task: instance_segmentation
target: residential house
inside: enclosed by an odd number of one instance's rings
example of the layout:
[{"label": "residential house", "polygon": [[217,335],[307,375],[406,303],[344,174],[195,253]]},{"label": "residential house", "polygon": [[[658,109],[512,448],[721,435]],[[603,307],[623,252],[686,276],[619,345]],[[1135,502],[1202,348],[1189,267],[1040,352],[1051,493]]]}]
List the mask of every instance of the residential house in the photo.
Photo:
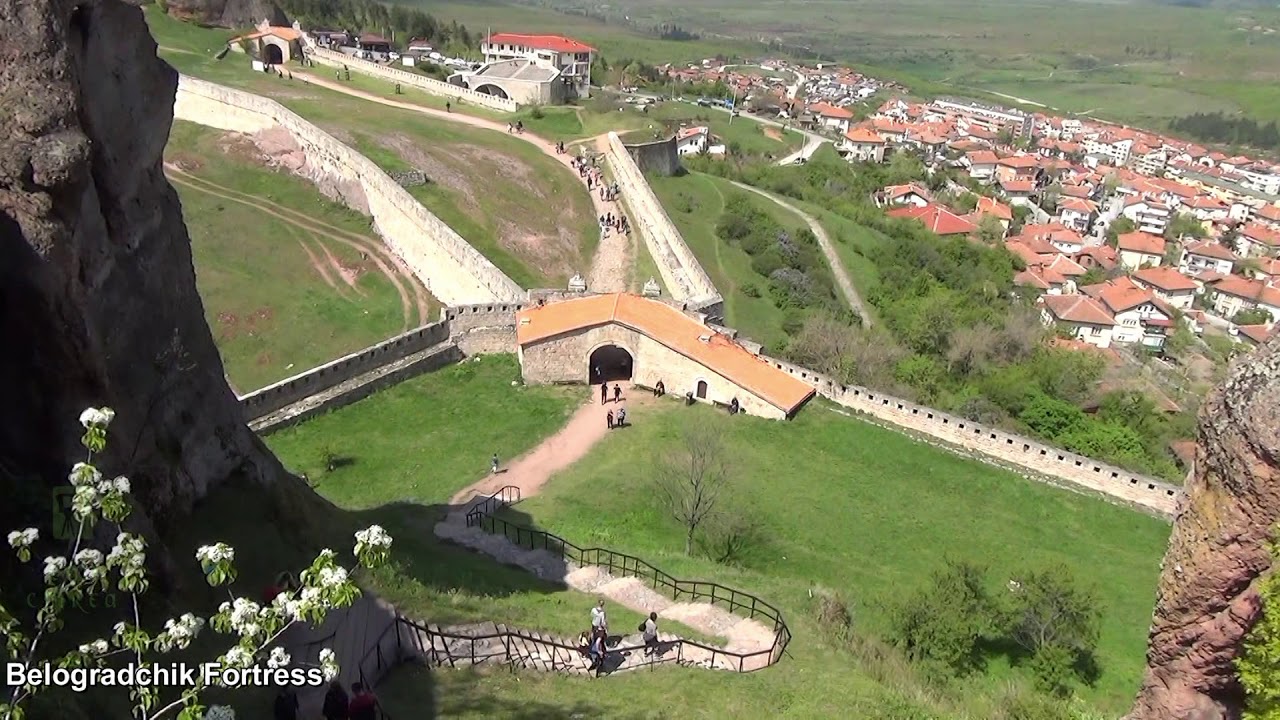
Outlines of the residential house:
[{"label": "residential house", "polygon": [[1078,232],[1059,223],[1049,223],[1047,224],[1028,224],[1023,227],[1019,238],[1030,238],[1048,243],[1055,251],[1074,256],[1085,248],[1085,241]]},{"label": "residential house", "polygon": [[1098,212],[1096,203],[1091,200],[1076,197],[1060,196],[1058,204],[1059,222],[1068,227],[1082,234],[1088,233]]},{"label": "residential house", "polygon": [[981,182],[991,182],[995,175],[998,159],[994,152],[983,150],[967,153],[961,162],[968,167],[970,177]]},{"label": "residential house", "polygon": [[972,214],[980,218],[986,215],[992,215],[999,221],[1004,231],[1008,231],[1013,219],[1012,209],[1008,206],[992,198],[984,196],[978,196],[974,210]]},{"label": "residential house", "polygon": [[924,207],[932,201],[932,197],[928,189],[916,183],[912,182],[905,185],[887,186],[877,196],[878,205],[884,206],[895,205],[893,206],[908,205],[919,207]]},{"label": "residential house", "polygon": [[1183,210],[1203,223],[1219,223],[1227,221],[1230,216],[1230,206],[1219,198],[1209,195],[1198,194],[1183,202]]},{"label": "residential house", "polygon": [[853,119],[853,113],[848,109],[831,105],[827,103],[813,103],[808,106],[808,111],[816,116],[820,127],[843,134],[848,132]]},{"label": "residential house", "polygon": [[1133,144],[1133,139],[1122,139],[1112,140],[1101,135],[1096,137],[1086,138],[1081,142],[1082,151],[1088,155],[1103,156],[1109,164],[1115,167],[1123,167],[1128,163]]},{"label": "residential house", "polygon": [[1032,155],[1015,155],[998,159],[995,171],[995,177],[999,182],[1016,181],[1031,181],[1033,185],[1038,173],[1039,164],[1036,157]]},{"label": "residential house", "polygon": [[1171,267],[1161,267],[1142,268],[1132,275],[1132,279],[1138,286],[1148,289],[1171,306],[1180,310],[1190,309],[1199,288],[1196,282]]},{"label": "residential house", "polygon": [[1172,214],[1171,209],[1166,204],[1139,196],[1126,198],[1122,215],[1133,221],[1140,231],[1158,235],[1163,233]]},{"label": "residential house", "polygon": [[880,163],[884,161],[886,148],[886,141],[872,130],[859,126],[851,129],[844,133],[843,138],[837,148],[839,152],[851,161],[871,162]]},{"label": "residential house", "polygon": [[1035,182],[1030,180],[1012,179],[1014,180],[999,180],[999,186],[1002,193],[1011,205],[1028,206],[1032,204],[1032,197],[1035,191]]},{"label": "residential house", "polygon": [[1107,245],[1085,247],[1078,253],[1073,256],[1074,260],[1084,268],[1089,269],[1097,267],[1108,272],[1119,265],[1118,254],[1115,249]]},{"label": "residential house", "polygon": [[571,38],[557,35],[535,35],[512,33],[492,33],[480,45],[486,65],[504,63],[508,61],[524,61],[549,72],[550,81],[563,87],[547,94],[553,97],[590,97],[592,63],[598,51],[594,48]]},{"label": "residential house", "polygon": [[1136,171],[1144,175],[1153,176],[1160,174],[1167,165],[1169,158],[1168,153],[1162,148],[1153,148],[1142,145],[1135,145],[1132,149],[1127,164]]},{"label": "residential house", "polygon": [[1276,286],[1280,286],[1280,258],[1263,258],[1255,260],[1257,266],[1249,272],[1254,278],[1259,280]]},{"label": "residential house", "polygon": [[1280,255],[1280,232],[1259,223],[1249,223],[1240,227],[1236,243],[1236,252],[1243,257],[1275,257]]},{"label": "residential house", "polygon": [[1272,324],[1274,325],[1252,325],[1234,326],[1236,339],[1251,347],[1257,347],[1276,335],[1280,333],[1280,325]]},{"label": "residential house", "polygon": [[710,142],[710,133],[708,128],[704,126],[679,129],[676,138],[676,145],[677,153],[682,156],[701,153],[708,149]]},{"label": "residential house", "polygon": [[1183,247],[1178,264],[1180,272],[1193,275],[1208,271],[1229,275],[1232,271],[1239,258],[1226,247],[1215,241],[1199,241],[1190,243]]},{"label": "residential house", "polygon": [[1255,279],[1230,274],[1213,284],[1212,306],[1216,314],[1223,318],[1230,320],[1243,310],[1262,309],[1271,314],[1273,323],[1280,318],[1280,289]]},{"label": "residential house", "polygon": [[1163,263],[1166,246],[1165,241],[1162,236],[1140,231],[1120,234],[1117,239],[1117,248],[1122,266],[1131,269],[1136,269],[1148,266],[1158,266]]},{"label": "residential house", "polygon": [[888,143],[894,145],[900,144],[904,142],[907,136],[907,126],[887,118],[875,118],[871,120],[873,130]]},{"label": "residential house", "polygon": [[890,217],[915,219],[923,224],[931,231],[940,236],[968,236],[977,231],[977,225],[969,219],[960,216],[943,206],[935,203],[922,207],[907,206],[890,210],[886,213]]},{"label": "residential house", "polygon": [[1109,282],[1086,286],[1080,289],[1084,294],[1100,302],[1111,314],[1115,323],[1112,334],[1112,342],[1124,344],[1139,342],[1148,347],[1158,349],[1163,347],[1166,336],[1173,325],[1172,321],[1173,311],[1150,291],[1138,285],[1128,278],[1120,278]]},{"label": "residential house", "polygon": [[1046,295],[1039,300],[1042,322],[1047,326],[1056,325],[1069,331],[1074,338],[1102,349],[1110,348],[1116,323],[1109,311],[1096,300],[1084,295]]},{"label": "residential house", "polygon": [[1253,209],[1252,216],[1259,222],[1269,226],[1275,229],[1280,229],[1280,205],[1272,204],[1267,204]]},{"label": "residential house", "polygon": [[1256,192],[1271,196],[1280,195],[1280,170],[1259,163],[1255,163],[1237,169],[1242,178],[1241,185]]}]

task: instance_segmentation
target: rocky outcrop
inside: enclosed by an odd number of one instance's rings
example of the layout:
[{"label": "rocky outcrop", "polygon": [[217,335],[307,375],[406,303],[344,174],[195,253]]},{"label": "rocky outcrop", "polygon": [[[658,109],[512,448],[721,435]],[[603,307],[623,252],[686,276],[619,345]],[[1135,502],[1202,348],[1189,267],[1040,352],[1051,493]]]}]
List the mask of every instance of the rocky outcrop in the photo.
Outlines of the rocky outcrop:
[{"label": "rocky outcrop", "polygon": [[266,19],[270,25],[286,27],[290,25],[288,18],[277,5],[269,0],[168,0],[166,4],[168,14],[176,18],[200,23],[206,25],[236,29],[254,27]]},{"label": "rocky outcrop", "polygon": [[171,125],[177,75],[157,54],[139,8],[117,0],[0,0],[0,134],[0,403],[0,528],[10,529],[19,518],[49,521],[50,487],[64,484],[69,465],[83,457],[76,418],[86,405],[109,405],[117,410],[107,456],[99,460],[105,472],[129,474],[145,515],[162,531],[214,487],[232,478],[257,482],[278,491],[296,484],[245,424],[239,404],[227,384],[196,287],[189,240],[177,194],[162,174],[162,154]]},{"label": "rocky outcrop", "polygon": [[1149,642],[1147,672],[1130,720],[1227,720],[1241,717],[1242,694],[1232,666],[1243,639],[1261,611],[1256,586],[1259,575],[1271,565],[1266,542],[1280,515],[1280,339],[1274,339],[1262,349],[1235,362],[1227,382],[1210,396],[1200,413],[1196,471],[1178,515],[1163,566]]}]

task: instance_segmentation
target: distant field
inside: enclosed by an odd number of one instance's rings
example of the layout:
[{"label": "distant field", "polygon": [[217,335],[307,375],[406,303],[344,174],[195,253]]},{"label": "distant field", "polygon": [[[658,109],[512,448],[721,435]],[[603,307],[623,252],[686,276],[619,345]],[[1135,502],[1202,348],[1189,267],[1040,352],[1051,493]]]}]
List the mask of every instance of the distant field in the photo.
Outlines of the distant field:
[{"label": "distant field", "polygon": [[174,125],[165,154],[168,173],[182,200],[184,218],[191,234],[198,289],[229,378],[239,392],[248,392],[433,320],[439,306],[407,269],[396,264],[362,215],[323,198],[313,185],[284,171],[272,170],[251,142],[238,136],[180,121]]}]

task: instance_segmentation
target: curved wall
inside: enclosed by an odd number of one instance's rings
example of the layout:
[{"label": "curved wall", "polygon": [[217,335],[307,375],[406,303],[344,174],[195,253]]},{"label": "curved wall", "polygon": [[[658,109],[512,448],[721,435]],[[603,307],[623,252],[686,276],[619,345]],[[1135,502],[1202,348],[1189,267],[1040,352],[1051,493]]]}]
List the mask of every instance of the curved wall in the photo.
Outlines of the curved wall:
[{"label": "curved wall", "polygon": [[317,63],[333,67],[346,67],[352,71],[378,77],[392,82],[396,82],[456,101],[464,101],[495,110],[514,113],[520,106],[516,101],[499,97],[431,78],[421,74],[392,67],[349,56],[343,53],[313,46],[306,48],[306,55]]},{"label": "curved wall", "polygon": [[174,108],[174,117],[219,129],[250,134],[277,127],[286,129],[304,152],[312,178],[334,185],[346,204],[370,215],[389,249],[402,259],[435,297],[447,305],[512,301],[525,297],[520,287],[435,215],[429,212],[377,165],[300,116],[271,99],[181,75]]},{"label": "curved wall", "polygon": [[666,177],[678,175],[684,170],[679,158],[675,136],[668,138],[669,139],[643,143],[623,143],[625,147],[640,170],[642,174],[654,174]]}]

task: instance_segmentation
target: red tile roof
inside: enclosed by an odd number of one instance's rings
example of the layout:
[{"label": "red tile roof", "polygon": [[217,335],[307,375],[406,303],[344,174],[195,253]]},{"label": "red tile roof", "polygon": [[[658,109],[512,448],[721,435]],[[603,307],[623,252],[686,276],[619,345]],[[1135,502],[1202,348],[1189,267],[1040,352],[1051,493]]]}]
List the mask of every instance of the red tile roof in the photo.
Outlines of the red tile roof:
[{"label": "red tile roof", "polygon": [[982,150],[968,153],[967,157],[971,165],[995,165],[999,159],[993,152]]},{"label": "red tile roof", "polygon": [[1116,324],[1112,316],[1102,305],[1092,298],[1082,295],[1051,295],[1041,298],[1044,306],[1054,318],[1062,321],[1105,326],[1112,326]]},{"label": "red tile roof", "polygon": [[1280,206],[1272,204],[1268,204],[1261,207],[1256,210],[1256,215],[1261,218],[1273,222],[1280,222]]},{"label": "red tile roof", "polygon": [[1004,192],[1014,193],[1031,193],[1034,189],[1034,182],[1030,180],[1002,180],[998,183]]},{"label": "red tile roof", "polygon": [[1163,256],[1165,250],[1165,240],[1160,236],[1138,231],[1118,235],[1117,246],[1119,250]]},{"label": "red tile roof", "polygon": [[1265,325],[1245,325],[1236,327],[1239,333],[1250,341],[1255,344],[1261,344],[1273,336],[1280,332],[1280,325],[1274,325],[1269,328]]},{"label": "red tile roof", "polygon": [[892,217],[916,219],[923,223],[928,229],[939,235],[969,235],[977,230],[977,225],[942,206],[932,204],[921,207],[909,206],[888,211],[886,214]]},{"label": "red tile roof", "polygon": [[1063,254],[1057,254],[1046,268],[1066,277],[1073,277],[1082,276],[1088,272],[1085,268],[1075,261]]},{"label": "red tile roof", "polygon": [[991,214],[1002,220],[1011,221],[1013,216],[1011,208],[995,199],[984,196],[979,196],[976,203],[975,212],[979,214]]},{"label": "red tile roof", "polygon": [[495,33],[490,36],[488,42],[492,44],[507,44],[549,50],[557,52],[591,53],[596,52],[596,49],[578,41],[560,35],[536,35],[512,33]]},{"label": "red tile roof", "polygon": [[1153,302],[1154,298],[1148,290],[1140,287],[1127,278],[1119,279],[1080,288],[1083,293],[1100,301],[1113,313],[1120,313],[1147,303]]},{"label": "red tile roof", "polygon": [[517,341],[522,347],[567,333],[612,323],[632,329],[721,375],[787,413],[791,413],[815,393],[812,387],[750,352],[725,335],[718,333],[665,303],[626,293],[617,293],[584,297],[525,309],[517,313]]},{"label": "red tile roof", "polygon": [[913,182],[904,185],[888,186],[884,189],[884,196],[888,199],[895,199],[913,193],[929,201],[931,194],[927,189],[917,183]]},{"label": "red tile roof", "polygon": [[863,127],[855,127],[844,133],[844,137],[854,143],[865,144],[884,144],[886,141],[879,135],[873,131]]},{"label": "red tile roof", "polygon": [[1228,275],[1214,285],[1215,291],[1277,307],[1280,307],[1280,289],[1268,285],[1259,280],[1233,275]]},{"label": "red tile roof", "polygon": [[1258,272],[1270,277],[1275,277],[1280,276],[1280,258],[1259,258],[1254,261],[1258,263]]},{"label": "red tile roof", "polygon": [[1173,268],[1160,266],[1162,267],[1146,268],[1134,273],[1133,277],[1138,281],[1159,289],[1172,292],[1195,290],[1198,286],[1194,281]]},{"label": "red tile roof", "polygon": [[819,102],[808,105],[808,111],[817,114],[823,117],[828,117],[842,119],[849,119],[853,118],[853,113],[847,109],[834,106],[827,103],[823,103]]},{"label": "red tile roof", "polygon": [[1240,230],[1241,235],[1261,244],[1267,245],[1273,247],[1280,247],[1280,231],[1273,230],[1258,223],[1250,223],[1243,226]]},{"label": "red tile roof", "polygon": [[1205,257],[1230,261],[1235,262],[1239,260],[1237,256],[1227,248],[1219,243],[1214,241],[1200,241],[1191,243],[1185,247],[1187,253]]},{"label": "red tile roof", "polygon": [[1059,210],[1069,210],[1088,215],[1096,211],[1096,204],[1089,200],[1077,197],[1066,197],[1060,199],[1059,206]]},{"label": "red tile roof", "polygon": [[1031,155],[1015,155],[999,159],[998,164],[1003,166],[1024,169],[1028,169],[1037,167],[1038,161],[1036,157]]}]

